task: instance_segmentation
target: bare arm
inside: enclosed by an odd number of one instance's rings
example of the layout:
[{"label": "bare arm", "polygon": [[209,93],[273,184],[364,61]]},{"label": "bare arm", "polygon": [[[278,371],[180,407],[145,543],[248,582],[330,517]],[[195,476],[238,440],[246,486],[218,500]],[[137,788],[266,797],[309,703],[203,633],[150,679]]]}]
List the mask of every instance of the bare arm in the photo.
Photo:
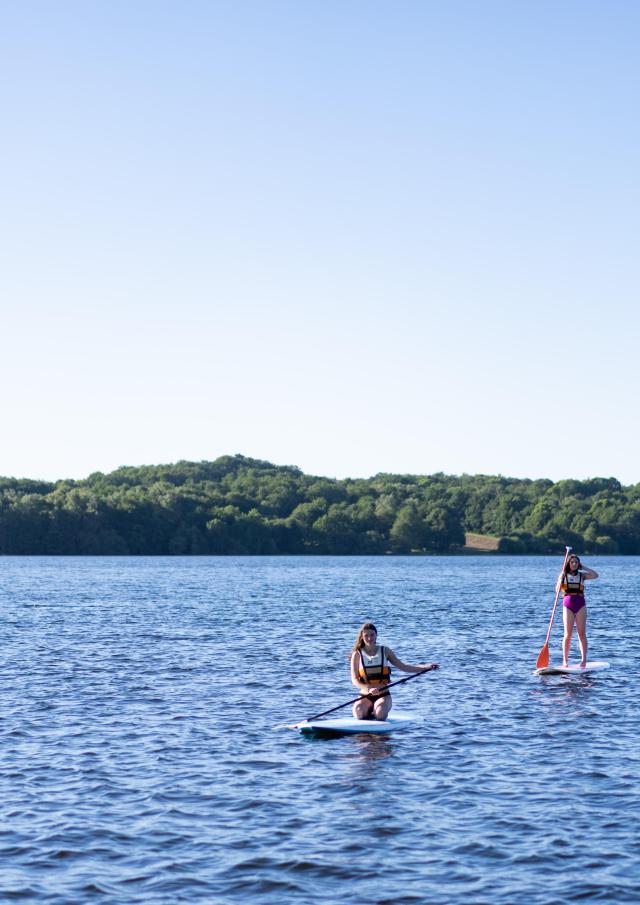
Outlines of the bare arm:
[{"label": "bare arm", "polygon": [[361,691],[366,691],[369,687],[361,682],[358,672],[359,670],[359,654],[357,651],[353,651],[351,657],[351,676],[352,684]]},{"label": "bare arm", "polygon": [[403,663],[390,648],[385,647],[386,656],[388,661],[399,670],[409,673],[418,673],[427,670],[439,669],[439,663],[425,663],[414,665]]},{"label": "bare arm", "polygon": [[596,579],[599,577],[596,571],[586,567],[582,565],[581,571],[585,580],[589,580]]}]

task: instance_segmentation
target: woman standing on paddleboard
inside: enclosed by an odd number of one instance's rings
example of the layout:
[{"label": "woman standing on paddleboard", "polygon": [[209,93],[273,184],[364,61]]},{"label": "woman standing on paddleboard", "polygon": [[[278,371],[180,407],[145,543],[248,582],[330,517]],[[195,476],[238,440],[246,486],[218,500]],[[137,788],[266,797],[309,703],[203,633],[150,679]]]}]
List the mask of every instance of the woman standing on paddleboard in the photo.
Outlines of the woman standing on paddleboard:
[{"label": "woman standing on paddleboard", "polygon": [[587,641],[586,632],[587,612],[584,594],[584,581],[598,579],[598,573],[584,566],[577,555],[572,553],[567,560],[565,566],[558,579],[556,593],[562,589],[563,595],[563,618],[564,626],[563,649],[563,667],[568,666],[568,662],[574,624],[577,630],[581,654],[581,667],[585,667],[587,662]]},{"label": "woman standing on paddleboard", "polygon": [[356,719],[374,719],[383,721],[387,718],[392,706],[391,694],[384,694],[384,687],[389,683],[391,673],[390,664],[403,672],[414,673],[440,668],[438,664],[434,663],[411,665],[403,663],[389,647],[376,644],[377,630],[373,623],[365,623],[360,629],[355,642],[351,657],[351,676],[353,685],[361,691],[362,699],[353,705],[353,714]]}]

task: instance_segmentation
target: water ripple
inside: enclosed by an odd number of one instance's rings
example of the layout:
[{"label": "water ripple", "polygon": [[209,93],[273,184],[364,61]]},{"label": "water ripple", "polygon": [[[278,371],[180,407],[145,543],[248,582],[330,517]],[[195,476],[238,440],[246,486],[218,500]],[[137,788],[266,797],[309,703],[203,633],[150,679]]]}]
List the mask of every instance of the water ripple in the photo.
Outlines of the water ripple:
[{"label": "water ripple", "polygon": [[[593,656],[613,660],[608,674],[536,678],[531,667],[545,633],[557,563],[549,558],[506,559],[400,558],[91,559],[4,558],[0,575],[3,639],[0,657],[0,781],[2,785],[0,900],[67,905],[74,902],[334,905],[354,897],[375,905],[563,905],[574,902],[623,903],[640,901],[638,692],[636,683],[638,631],[632,610],[640,588],[640,560],[609,558],[594,563],[602,577],[591,595],[590,639]],[[348,649],[362,620],[374,618],[388,642],[406,659],[440,659],[442,669],[398,690],[396,700],[420,717],[411,729],[393,736],[316,739],[273,728],[353,697],[347,674]],[[518,608],[509,604],[515,582],[521,590]]]}]

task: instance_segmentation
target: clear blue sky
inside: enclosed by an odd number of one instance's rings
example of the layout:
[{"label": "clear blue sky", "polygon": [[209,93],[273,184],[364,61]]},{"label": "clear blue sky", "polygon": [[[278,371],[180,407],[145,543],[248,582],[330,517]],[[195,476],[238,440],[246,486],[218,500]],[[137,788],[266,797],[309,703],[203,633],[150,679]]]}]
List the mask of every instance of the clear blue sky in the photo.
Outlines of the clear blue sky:
[{"label": "clear blue sky", "polygon": [[163,2],[24,0],[0,3],[0,96],[2,103],[1,254],[3,430],[0,475],[81,478],[96,470],[239,453],[338,477],[394,472],[498,473],[521,477],[615,476],[627,484],[640,482],[638,418],[639,151],[640,5],[629,0],[393,0]]}]

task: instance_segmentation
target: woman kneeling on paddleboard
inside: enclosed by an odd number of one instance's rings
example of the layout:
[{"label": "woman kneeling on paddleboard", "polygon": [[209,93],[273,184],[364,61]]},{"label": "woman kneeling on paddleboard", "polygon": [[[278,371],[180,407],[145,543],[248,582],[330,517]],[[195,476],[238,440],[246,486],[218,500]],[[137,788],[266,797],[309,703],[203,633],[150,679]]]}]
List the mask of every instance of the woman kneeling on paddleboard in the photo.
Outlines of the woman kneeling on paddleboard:
[{"label": "woman kneeling on paddleboard", "polygon": [[354,718],[385,720],[391,710],[392,702],[390,693],[383,692],[390,680],[391,672],[389,664],[404,672],[415,673],[439,668],[438,664],[434,663],[411,665],[403,663],[389,647],[376,644],[377,630],[373,623],[365,623],[360,629],[355,642],[351,657],[351,672],[352,682],[360,691],[362,698],[352,706]]},{"label": "woman kneeling on paddleboard", "polygon": [[585,667],[587,662],[587,641],[586,632],[587,612],[584,594],[584,581],[598,579],[598,573],[584,566],[577,555],[571,554],[568,558],[565,566],[558,579],[556,591],[563,590],[563,618],[564,626],[563,649],[563,666],[567,667],[574,624],[577,630],[581,654],[581,667]]}]

